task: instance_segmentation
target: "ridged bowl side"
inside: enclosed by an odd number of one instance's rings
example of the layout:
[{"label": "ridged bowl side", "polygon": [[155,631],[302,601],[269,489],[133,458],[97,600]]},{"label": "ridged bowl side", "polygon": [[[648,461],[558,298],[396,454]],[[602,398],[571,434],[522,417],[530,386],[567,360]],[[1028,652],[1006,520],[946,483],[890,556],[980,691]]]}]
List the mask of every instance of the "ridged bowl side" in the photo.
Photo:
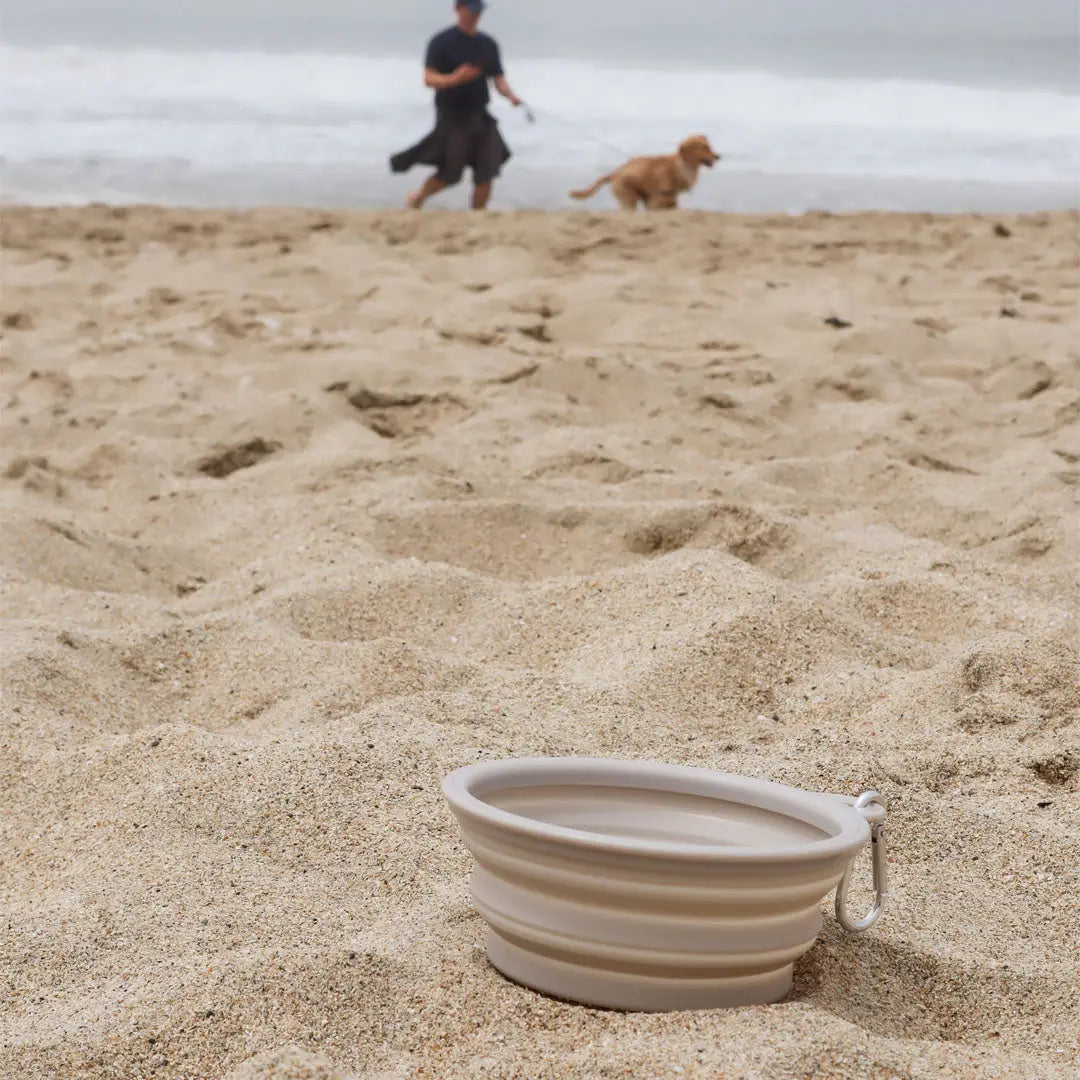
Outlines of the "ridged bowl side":
[{"label": "ridged bowl side", "polygon": [[[868,832],[859,814],[842,804],[826,807],[842,842],[795,845],[770,853],[681,848],[678,844],[628,843],[623,838],[579,837],[558,828],[547,829],[481,808],[452,788],[446,793],[476,864],[470,884],[476,907],[489,926],[488,953],[493,964],[510,978],[548,994],[594,1005],[623,1009],[666,1010],[753,1004],[777,1000],[790,989],[792,963],[812,946],[821,927],[820,902],[835,886]],[[826,798],[766,784],[759,791],[786,799],[813,816]],[[666,782],[667,766],[638,780],[654,784]],[[712,774],[715,791],[723,790],[724,774]],[[527,783],[527,773],[517,764],[514,777]]]}]

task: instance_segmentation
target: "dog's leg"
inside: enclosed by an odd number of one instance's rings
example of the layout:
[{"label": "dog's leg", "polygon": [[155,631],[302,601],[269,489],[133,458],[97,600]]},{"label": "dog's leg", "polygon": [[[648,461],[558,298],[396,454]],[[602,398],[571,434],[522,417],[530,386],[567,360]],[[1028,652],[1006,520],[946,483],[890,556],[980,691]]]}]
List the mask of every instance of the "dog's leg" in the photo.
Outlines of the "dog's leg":
[{"label": "dog's leg", "polygon": [[677,194],[669,192],[660,192],[649,196],[646,202],[646,208],[650,210],[654,210],[677,209]]},{"label": "dog's leg", "polygon": [[640,198],[638,190],[625,180],[618,179],[612,183],[612,192],[622,210],[636,210]]}]

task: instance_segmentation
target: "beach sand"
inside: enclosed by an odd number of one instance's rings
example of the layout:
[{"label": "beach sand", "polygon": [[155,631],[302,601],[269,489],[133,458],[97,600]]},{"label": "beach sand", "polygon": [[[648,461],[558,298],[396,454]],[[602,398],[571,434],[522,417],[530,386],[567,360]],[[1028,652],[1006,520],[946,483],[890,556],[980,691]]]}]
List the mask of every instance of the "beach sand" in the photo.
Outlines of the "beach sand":
[{"label": "beach sand", "polygon": [[[3,211],[3,722],[0,752],[0,1075],[14,1080],[516,1078],[1074,1078],[1080,1065],[1080,385],[1077,215],[781,217],[222,212],[95,208]],[[875,787],[890,798],[891,908],[881,925],[859,939],[842,934],[830,915],[787,1000],[773,1007],[667,1015],[618,1014],[552,1001],[504,981],[484,960],[482,923],[469,904],[467,855],[437,785],[452,768],[482,759],[533,754],[643,757],[729,770],[842,794]],[[870,876],[864,856],[855,893],[865,902]]]}]

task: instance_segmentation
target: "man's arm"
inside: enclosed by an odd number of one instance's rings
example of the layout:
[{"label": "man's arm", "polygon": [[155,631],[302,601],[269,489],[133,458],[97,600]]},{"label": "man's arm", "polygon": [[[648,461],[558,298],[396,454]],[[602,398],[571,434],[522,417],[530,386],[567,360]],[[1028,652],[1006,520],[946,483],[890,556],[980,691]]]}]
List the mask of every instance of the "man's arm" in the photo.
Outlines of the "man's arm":
[{"label": "man's arm", "polygon": [[510,101],[512,105],[516,107],[522,104],[521,100],[512,90],[505,76],[502,64],[500,51],[497,43],[492,40],[493,54],[491,66],[488,73],[492,78],[494,86],[498,93]]},{"label": "man's arm", "polygon": [[431,89],[438,90],[450,89],[473,80],[482,74],[482,70],[475,65],[465,64],[460,65],[450,73],[445,73],[445,69],[451,65],[447,63],[441,44],[441,34],[429,40],[424,59],[424,85]]},{"label": "man's arm", "polygon": [[482,70],[475,65],[463,64],[450,74],[443,74],[429,67],[424,68],[424,84],[429,88],[437,90],[449,89],[474,80],[483,74]]},{"label": "man's arm", "polygon": [[504,74],[500,74],[493,79],[493,84],[498,92],[504,97],[509,100],[512,105],[516,107],[520,106],[522,102],[512,90]]}]

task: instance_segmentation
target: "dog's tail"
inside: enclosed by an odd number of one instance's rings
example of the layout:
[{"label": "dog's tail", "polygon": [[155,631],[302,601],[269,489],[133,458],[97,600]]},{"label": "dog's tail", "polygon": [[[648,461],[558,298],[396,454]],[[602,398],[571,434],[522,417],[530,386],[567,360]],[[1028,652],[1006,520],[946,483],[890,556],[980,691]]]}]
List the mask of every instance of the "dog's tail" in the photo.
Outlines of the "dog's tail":
[{"label": "dog's tail", "polygon": [[613,179],[614,173],[602,176],[592,185],[585,189],[574,190],[569,193],[572,198],[580,200],[584,200],[589,198],[593,195],[605,184],[609,183]]}]

